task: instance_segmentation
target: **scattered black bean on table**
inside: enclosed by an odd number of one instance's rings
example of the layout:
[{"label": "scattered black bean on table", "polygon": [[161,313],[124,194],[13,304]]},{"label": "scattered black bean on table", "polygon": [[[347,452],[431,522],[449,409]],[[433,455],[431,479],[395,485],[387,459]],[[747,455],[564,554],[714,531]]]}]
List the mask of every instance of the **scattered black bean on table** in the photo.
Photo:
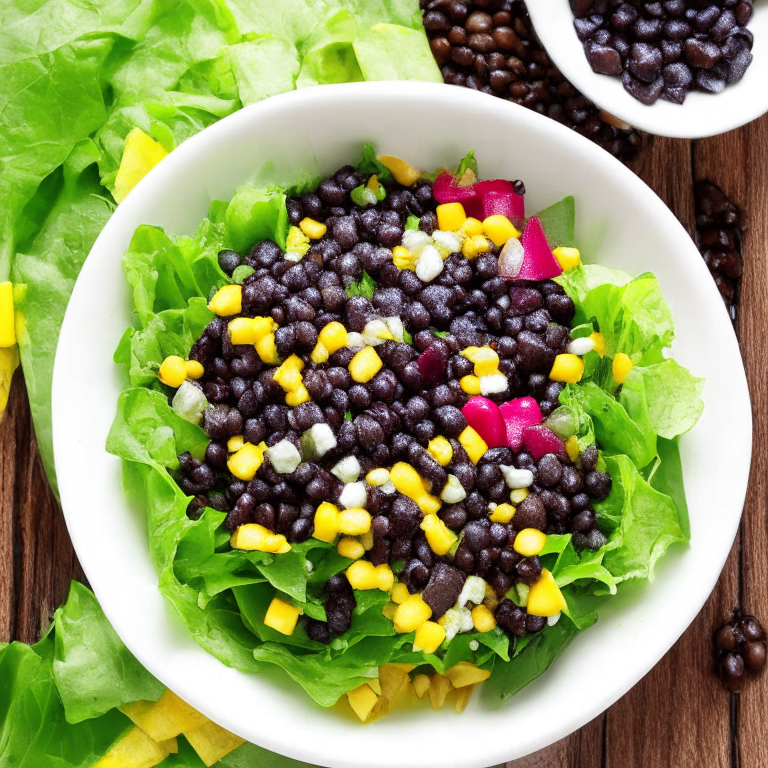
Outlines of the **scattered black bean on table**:
[{"label": "scattered black bean on table", "polygon": [[694,188],[696,211],[696,241],[703,258],[711,273],[730,315],[732,322],[736,320],[740,284],[743,270],[742,245],[742,236],[745,226],[744,218],[740,210],[715,183],[707,180],[698,181]]},{"label": "scattered black bean on table", "polygon": [[633,158],[643,145],[643,135],[630,126],[598,108],[569,83],[553,64],[536,36],[524,3],[519,0],[421,0],[424,22],[431,48],[446,83],[463,86],[497,96],[534,110],[564,124],[595,142],[621,160],[627,161]]},{"label": "scattered black bean on table", "polygon": [[715,94],[741,79],[752,62],[753,33],[746,28],[753,14],[752,0],[616,0],[570,0],[576,30],[592,69],[597,73],[621,78],[627,92],[646,105],[652,105],[660,98],[682,105],[691,89]]},{"label": "scattered black bean on table", "polygon": [[753,616],[744,614],[737,608],[727,622],[715,631],[714,640],[717,668],[724,686],[731,692],[737,692],[742,689],[750,675],[755,676],[763,672],[766,662],[766,637],[762,624]]},{"label": "scattered black bean on table", "polygon": [[[499,403],[521,396],[533,396],[546,417],[556,408],[563,385],[548,378],[555,356],[566,349],[575,304],[554,281],[510,284],[497,274],[498,248],[468,260],[460,253],[447,257],[443,272],[427,285],[412,271],[396,268],[391,248],[401,242],[408,216],[419,217],[419,228],[430,235],[438,225],[431,184],[424,180],[409,188],[387,183],[384,201],[362,207],[351,202],[350,191],[368,181],[349,165],[319,183],[317,191],[287,200],[290,223],[297,226],[306,216],[326,224],[328,232],[294,265],[274,242],[265,239],[243,256],[228,250],[220,253],[220,267],[229,274],[243,262],[256,270],[242,284],[242,316],[271,316],[281,327],[274,335],[281,359],[295,353],[304,361],[303,382],[312,400],[291,408],[285,404],[285,393],[272,378],[276,366],[265,365],[250,345],[234,346],[229,339],[228,318],[214,318],[191,349],[190,358],[203,364],[204,376],[197,382],[209,401],[202,425],[210,441],[203,462],[182,454],[177,482],[192,498],[187,515],[197,519],[206,505],[226,513],[226,529],[255,522],[285,536],[289,542],[303,542],[313,534],[315,509],[323,501],[337,503],[344,486],[330,471],[342,457],[356,456],[363,479],[370,470],[405,460],[432,484],[432,493],[439,494],[450,472],[467,492],[464,501],[444,505],[438,514],[448,528],[463,535],[455,555],[435,556],[419,526],[424,515],[410,498],[367,485],[367,509],[372,516],[373,548],[365,555],[374,565],[389,564],[412,593],[422,592],[436,619],[455,604],[468,574],[482,576],[494,589],[486,604],[496,611],[498,624],[514,636],[541,630],[545,623],[503,597],[517,583],[532,585],[542,573],[539,557],[523,557],[512,549],[517,533],[527,527],[558,534],[571,532],[576,547],[598,549],[607,540],[597,527],[593,502],[608,497],[611,477],[597,468],[598,450],[590,445],[575,462],[550,453],[536,461],[530,453],[503,447],[489,450],[475,466],[457,438],[467,425],[461,409],[468,397],[458,382],[473,371],[473,364],[458,353],[467,347],[488,345],[496,350],[509,388],[489,397]],[[314,364],[310,356],[321,328],[333,320],[358,333],[376,316],[401,318],[414,343],[387,341],[375,348],[385,366],[366,384],[354,383],[347,368],[355,350],[345,347],[331,355],[327,363]],[[252,481],[242,482],[227,471],[227,439],[241,434],[249,443],[290,441],[301,451],[301,433],[320,423],[330,425],[338,445],[317,461],[304,461],[291,474],[278,474],[267,457]],[[356,598],[342,573],[325,584],[327,622],[308,621],[307,633],[323,643],[348,629]],[[510,501],[501,465],[531,470],[534,481],[509,524],[489,520],[489,504]],[[426,450],[429,441],[440,434],[451,442],[453,459],[441,467]],[[365,271],[377,284],[371,298],[346,293]],[[419,366],[415,360],[427,349],[431,367]]]}]

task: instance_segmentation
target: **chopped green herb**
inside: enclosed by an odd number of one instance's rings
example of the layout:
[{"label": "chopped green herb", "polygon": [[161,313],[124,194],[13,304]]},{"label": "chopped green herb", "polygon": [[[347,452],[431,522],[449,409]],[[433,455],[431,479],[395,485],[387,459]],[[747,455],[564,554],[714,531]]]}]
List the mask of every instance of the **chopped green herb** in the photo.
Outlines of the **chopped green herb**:
[{"label": "chopped green herb", "polygon": [[403,331],[403,341],[408,344],[411,345],[413,344],[413,337],[405,328]]},{"label": "chopped green herb", "polygon": [[442,339],[447,337],[448,336],[448,332],[439,331],[433,328],[430,328],[431,332],[437,337]]},{"label": "chopped green herb", "polygon": [[420,219],[416,216],[412,215],[407,218],[407,220],[405,225],[405,229],[410,230],[419,230]]},{"label": "chopped green herb", "polygon": [[476,177],[478,174],[478,166],[473,149],[470,149],[466,156],[461,160],[455,174],[456,178],[462,178],[469,169]]},{"label": "chopped green herb", "polygon": [[393,179],[391,172],[382,164],[377,160],[374,146],[370,143],[365,143],[363,150],[362,157],[356,169],[363,175],[368,176],[375,174],[380,182],[391,182]]},{"label": "chopped green herb", "polygon": [[393,561],[391,565],[391,569],[394,574],[398,574],[402,572],[406,561],[403,559],[399,559],[394,561]]},{"label": "chopped green herb", "polygon": [[360,280],[349,285],[346,290],[348,297],[358,296],[362,296],[370,300],[377,288],[377,284],[369,274],[365,270]]},{"label": "chopped green herb", "polygon": [[351,411],[346,411],[344,415],[344,420],[346,421],[350,421],[352,420],[352,416]]},{"label": "chopped green herb", "polygon": [[[350,196],[353,202],[357,205],[363,206],[368,205],[375,205],[378,199],[377,195],[371,190],[364,185],[360,185],[351,191]],[[380,185],[379,189],[384,190]]]},{"label": "chopped green herb", "polygon": [[253,267],[246,265],[240,265],[233,271],[232,278],[234,282],[238,284],[242,284],[246,278],[252,275],[255,271]]},{"label": "chopped green herb", "polygon": [[378,202],[379,201],[383,201],[386,197],[386,191],[385,187],[381,184],[379,184],[374,191],[374,194]]}]

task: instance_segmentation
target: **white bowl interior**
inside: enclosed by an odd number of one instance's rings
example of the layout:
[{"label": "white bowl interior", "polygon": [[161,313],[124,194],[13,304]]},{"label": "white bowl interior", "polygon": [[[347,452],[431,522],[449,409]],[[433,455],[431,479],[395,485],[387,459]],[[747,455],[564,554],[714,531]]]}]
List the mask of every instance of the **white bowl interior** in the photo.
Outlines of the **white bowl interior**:
[{"label": "white bowl interior", "polygon": [[652,106],[646,106],[626,92],[620,79],[594,73],[588,62],[573,25],[573,16],[568,0],[533,0],[527,7],[537,33],[548,54],[567,79],[598,106],[637,128],[654,134],[678,138],[698,138],[723,133],[744,125],[768,111],[768,0],[756,0],[754,15],[747,28],[755,34],[753,53],[754,59],[742,80],[727,87],[722,93],[715,95],[698,92],[690,92],[682,106],[660,99]]},{"label": "white bowl interior", "polygon": [[[745,377],[733,330],[708,272],[693,243],[669,210],[639,179],[601,149],[554,122],[506,102],[455,87],[423,84],[379,83],[314,88],[280,96],[245,109],[188,140],[151,172],[118,208],[87,259],[68,307],[56,359],[53,392],[55,457],[64,512],[80,561],[110,621],[138,660],[169,687],[221,725],[268,749],[323,766],[389,768],[393,765],[479,767],[500,763],[546,746],[592,719],[634,685],[664,654],[696,615],[716,582],[738,526],[747,480],[751,446],[751,415]],[[616,599],[596,626],[579,636],[549,672],[501,708],[489,706],[477,695],[458,721],[452,711],[395,712],[369,728],[318,707],[284,675],[247,675],[228,668],[197,646],[158,590],[141,513],[130,509],[121,489],[119,461],[103,450],[120,389],[120,378],[111,356],[129,320],[129,293],[120,260],[138,224],[163,225],[171,234],[193,233],[213,198],[225,199],[268,161],[275,161],[275,176],[288,180],[316,158],[323,173],[356,159],[366,140],[425,169],[454,164],[473,146],[484,176],[525,179],[530,214],[571,193],[577,198],[579,242],[586,257],[635,273],[655,271],[677,320],[676,358],[706,380],[704,417],[682,446],[693,532],[691,548],[675,547],[664,560],[653,585],[630,588]],[[718,472],[711,472],[711,446],[718,445]]]}]

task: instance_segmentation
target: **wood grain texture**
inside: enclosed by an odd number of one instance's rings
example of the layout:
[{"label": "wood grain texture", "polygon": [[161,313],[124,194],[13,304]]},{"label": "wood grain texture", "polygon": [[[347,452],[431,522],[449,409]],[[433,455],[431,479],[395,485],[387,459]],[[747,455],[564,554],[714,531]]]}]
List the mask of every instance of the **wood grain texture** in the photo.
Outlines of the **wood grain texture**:
[{"label": "wood grain texture", "polygon": [[[768,327],[768,117],[725,136],[694,142],[656,138],[631,167],[666,203],[693,234],[693,180],[708,177],[748,214],[749,228],[744,240],[745,271],[741,297],[739,332],[753,401],[755,445],[749,491],[742,528],[714,593],[687,632],[650,673],[612,708],[574,734],[533,755],[508,763],[505,768],[752,768],[768,767],[768,747],[764,713],[768,708],[768,681],[753,682],[740,697],[729,697],[712,672],[711,631],[738,602],[764,620],[768,619],[768,452],[759,448],[768,442],[768,380],[764,374],[765,338]],[[46,628],[56,607],[63,601],[71,578],[82,578],[60,511],[45,481],[32,428],[23,379],[19,371],[15,378],[8,407],[0,426],[0,641],[15,639],[31,642]]]},{"label": "wood grain texture", "polygon": [[[695,153],[697,177],[714,179],[729,197],[747,213],[749,224],[743,240],[744,272],[738,322],[739,334],[753,406],[753,452],[749,487],[741,529],[741,587],[738,599],[745,611],[756,613],[765,623],[768,616],[768,469],[768,381],[765,374],[765,340],[768,327],[768,115],[759,120],[732,133],[698,142]],[[766,736],[765,713],[768,709],[768,682],[765,678],[748,686],[738,697],[736,728],[738,736],[733,763],[736,768],[762,768],[768,764],[768,740]]]}]

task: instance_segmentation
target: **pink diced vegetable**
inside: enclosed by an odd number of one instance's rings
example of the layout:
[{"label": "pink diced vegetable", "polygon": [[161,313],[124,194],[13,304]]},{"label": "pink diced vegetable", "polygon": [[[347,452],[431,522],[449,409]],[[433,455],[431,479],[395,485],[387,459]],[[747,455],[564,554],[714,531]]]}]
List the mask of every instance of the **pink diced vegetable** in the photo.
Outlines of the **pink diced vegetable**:
[{"label": "pink diced vegetable", "polygon": [[478,433],[490,448],[502,447],[507,445],[507,434],[504,420],[498,406],[486,397],[478,396],[473,396],[462,409],[462,413],[471,427]]},{"label": "pink diced vegetable", "polygon": [[503,403],[499,408],[505,424],[507,443],[513,450],[519,451],[523,444],[523,433],[526,429],[542,423],[543,416],[536,400],[531,397],[522,397]]},{"label": "pink diced vegetable", "polygon": [[488,217],[494,215],[502,215],[508,218],[516,228],[522,229],[525,219],[525,205],[523,197],[513,192],[509,192],[489,191],[482,198],[483,211],[482,216],[483,220]]},{"label": "pink diced vegetable", "polygon": [[562,440],[555,435],[550,429],[542,425],[529,427],[524,430],[522,435],[523,443],[526,448],[536,461],[546,454],[551,453],[555,454],[563,458],[567,457],[565,446]]},{"label": "pink diced vegetable", "polygon": [[521,239],[525,255],[522,268],[516,279],[521,280],[542,280],[552,278],[562,273],[562,269],[555,258],[549,246],[540,220],[535,216],[528,220]]},{"label": "pink diced vegetable", "polygon": [[475,185],[459,186],[456,178],[446,171],[437,176],[433,185],[433,196],[438,204],[443,204],[455,202],[459,202],[465,205],[465,213],[466,211],[466,203],[473,200],[476,196]]}]

